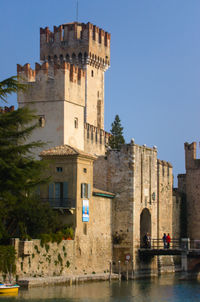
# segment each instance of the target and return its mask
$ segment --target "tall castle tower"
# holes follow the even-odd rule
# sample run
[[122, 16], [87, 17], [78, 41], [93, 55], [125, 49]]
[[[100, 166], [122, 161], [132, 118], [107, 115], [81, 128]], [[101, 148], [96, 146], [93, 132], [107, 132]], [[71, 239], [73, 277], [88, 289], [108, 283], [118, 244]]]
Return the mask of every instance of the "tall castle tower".
[[18, 65], [18, 74], [23, 81], [29, 83], [29, 90], [25, 93], [19, 93], [18, 98], [18, 102], [20, 107], [27, 105], [36, 111], [39, 117], [41, 124], [41, 129], [36, 130], [31, 139], [39, 139], [49, 142], [49, 146], [68, 144], [91, 153], [102, 154], [109, 135], [104, 130], [104, 73], [110, 64], [110, 34], [90, 23], [87, 24], [75, 22], [73, 23], [63, 24], [58, 27], [54, 26], [54, 30], [52, 33], [48, 27], [40, 29], [40, 58], [41, 64], [36, 64], [35, 71], [31, 69], [29, 64], [22, 66]]

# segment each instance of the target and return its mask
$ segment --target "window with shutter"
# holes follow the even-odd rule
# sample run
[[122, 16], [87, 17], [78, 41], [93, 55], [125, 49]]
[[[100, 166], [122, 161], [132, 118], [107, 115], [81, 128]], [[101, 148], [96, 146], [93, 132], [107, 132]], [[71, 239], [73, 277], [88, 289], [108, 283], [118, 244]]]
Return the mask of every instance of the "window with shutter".
[[68, 182], [64, 182], [63, 185], [63, 198], [66, 199], [68, 198]]
[[53, 199], [54, 197], [54, 183], [50, 183], [49, 186], [49, 199]]
[[91, 184], [87, 184], [87, 198], [90, 199], [91, 193]]
[[55, 197], [56, 199], [60, 199], [61, 191], [61, 187], [60, 183], [55, 183]]
[[91, 185], [86, 183], [82, 183], [81, 186], [81, 198], [87, 198], [89, 199], [91, 195]]

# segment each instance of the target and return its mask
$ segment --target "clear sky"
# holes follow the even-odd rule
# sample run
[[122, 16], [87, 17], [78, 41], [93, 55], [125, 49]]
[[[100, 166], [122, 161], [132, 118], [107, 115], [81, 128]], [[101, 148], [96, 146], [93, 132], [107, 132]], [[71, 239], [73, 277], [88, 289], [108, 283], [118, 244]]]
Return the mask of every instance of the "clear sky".
[[[137, 144], [145, 144], [151, 148], [155, 144], [158, 148], [158, 158], [171, 162], [174, 168], [175, 180], [178, 173], [184, 173], [184, 142], [199, 141], [200, 105], [200, 0], [193, 0], [79, 0], [79, 22], [91, 22], [111, 33], [111, 68], [106, 72], [105, 99], [105, 128], [108, 132], [116, 114], [120, 116], [124, 130], [124, 135], [127, 143], [134, 137]], [[0, 0], [0, 80], [16, 74], [16, 64], [30, 63], [33, 69], [35, 62], [39, 62], [39, 28], [49, 26], [52, 30], [54, 25], [58, 25], [69, 22], [76, 21], [76, 0], [17, 0]], [[16, 105], [16, 95], [10, 99], [10, 104]]]

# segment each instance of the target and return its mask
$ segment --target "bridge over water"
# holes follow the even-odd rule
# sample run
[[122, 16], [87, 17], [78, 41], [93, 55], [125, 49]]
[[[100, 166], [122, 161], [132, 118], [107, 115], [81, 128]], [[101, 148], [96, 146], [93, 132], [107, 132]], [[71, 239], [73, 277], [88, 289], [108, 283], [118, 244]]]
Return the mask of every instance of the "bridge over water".
[[181, 263], [182, 271], [200, 271], [200, 240], [191, 240], [188, 238], [184, 238], [180, 239], [177, 239], [171, 240], [170, 247], [168, 248], [164, 247], [164, 244], [162, 239], [151, 239], [151, 241], [148, 247], [141, 247], [139, 250], [139, 255], [145, 257], [145, 256], [149, 256], [172, 255], [180, 255], [181, 257]]

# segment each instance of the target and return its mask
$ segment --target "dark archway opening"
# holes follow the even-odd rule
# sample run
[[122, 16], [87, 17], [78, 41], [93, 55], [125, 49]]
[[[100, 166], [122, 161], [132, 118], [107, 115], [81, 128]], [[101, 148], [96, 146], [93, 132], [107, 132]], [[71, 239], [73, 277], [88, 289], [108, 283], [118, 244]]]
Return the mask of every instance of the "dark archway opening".
[[[140, 246], [143, 247], [147, 247], [145, 243], [145, 236], [147, 235], [151, 237], [151, 216], [150, 211], [146, 208], [141, 212], [140, 219]], [[149, 245], [148, 247], [150, 247]]]

